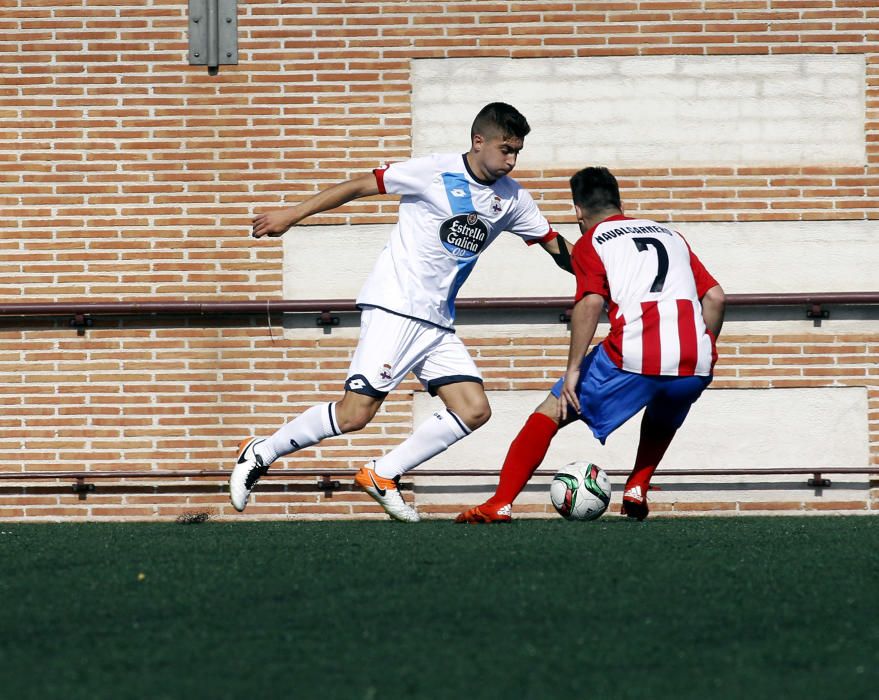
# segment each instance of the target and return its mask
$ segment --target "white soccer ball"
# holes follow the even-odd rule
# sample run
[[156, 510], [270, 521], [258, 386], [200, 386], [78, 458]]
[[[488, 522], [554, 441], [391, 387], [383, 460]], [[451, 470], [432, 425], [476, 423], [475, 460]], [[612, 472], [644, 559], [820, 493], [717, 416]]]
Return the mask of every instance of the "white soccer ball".
[[610, 501], [612, 487], [607, 474], [598, 466], [588, 462], [573, 462], [561, 469], [554, 477], [550, 487], [550, 495], [553, 506], [561, 516], [569, 520], [594, 520], [604, 513]]

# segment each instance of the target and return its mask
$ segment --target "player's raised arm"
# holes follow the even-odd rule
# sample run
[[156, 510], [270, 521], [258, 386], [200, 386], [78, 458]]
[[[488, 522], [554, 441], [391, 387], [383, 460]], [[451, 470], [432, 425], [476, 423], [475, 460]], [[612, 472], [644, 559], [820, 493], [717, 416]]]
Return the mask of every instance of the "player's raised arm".
[[720, 285], [715, 285], [709, 289], [700, 300], [702, 307], [702, 313], [703, 319], [708, 330], [714, 335], [716, 340], [719, 336], [723, 322], [725, 311], [725, 295], [723, 290]]
[[573, 268], [571, 260], [571, 252], [573, 249], [573, 245], [560, 235], [559, 235], [546, 242], [542, 242], [540, 245], [553, 259], [556, 264], [564, 270], [573, 274]]
[[379, 194], [380, 190], [374, 174], [370, 173], [350, 179], [327, 188], [306, 200], [290, 208], [259, 213], [252, 220], [253, 225], [252, 234], [256, 239], [264, 236], [277, 237], [282, 235], [291, 227], [309, 216], [338, 207], [355, 199]]
[[559, 420], [564, 421], [566, 417], [568, 403], [579, 412], [580, 408], [578, 384], [581, 364], [593, 339], [604, 304], [604, 298], [594, 293], [588, 293], [575, 304], [571, 314], [571, 335], [568, 360], [559, 406]]

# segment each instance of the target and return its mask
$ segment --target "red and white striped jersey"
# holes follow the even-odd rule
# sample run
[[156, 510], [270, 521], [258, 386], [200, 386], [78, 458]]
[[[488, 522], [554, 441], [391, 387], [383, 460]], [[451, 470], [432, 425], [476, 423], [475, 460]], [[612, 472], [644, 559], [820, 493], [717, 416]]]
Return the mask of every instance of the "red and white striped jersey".
[[623, 370], [646, 375], [707, 376], [711, 374], [716, 357], [715, 344], [703, 321], [700, 299], [717, 282], [708, 272], [679, 233], [653, 221], [616, 215], [608, 218], [583, 235], [573, 248], [573, 264], [577, 280], [576, 302], [590, 292], [605, 297], [612, 331], [603, 342], [609, 357]]

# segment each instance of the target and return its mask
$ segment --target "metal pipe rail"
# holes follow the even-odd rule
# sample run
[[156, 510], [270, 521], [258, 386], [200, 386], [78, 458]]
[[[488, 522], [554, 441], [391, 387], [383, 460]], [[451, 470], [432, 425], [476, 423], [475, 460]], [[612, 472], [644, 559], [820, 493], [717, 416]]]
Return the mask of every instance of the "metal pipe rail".
[[[354, 300], [336, 299], [312, 300], [268, 300], [207, 302], [191, 301], [101, 302], [21, 302], [0, 304], [0, 317], [58, 317], [73, 316], [75, 325], [83, 325], [89, 316], [136, 316], [256, 314], [319, 312], [318, 324], [333, 325], [327, 317], [332, 312], [352, 312], [357, 310]], [[751, 294], [731, 294], [726, 297], [729, 306], [810, 306], [806, 316], [812, 318], [827, 317], [821, 307], [825, 304], [852, 305], [879, 305], [879, 292], [828, 292], [824, 293]], [[0, 472], [0, 481], [75, 480], [74, 490], [85, 490], [85, 479], [227, 479], [230, 472], [221, 470], [155, 470], [151, 471], [20, 472]], [[878, 474], [879, 467], [865, 468], [829, 467], [825, 468], [779, 468], [724, 470], [714, 469], [663, 470], [662, 475], [679, 476], [812, 474], [809, 486], [830, 486], [830, 481], [821, 474]], [[540, 298], [482, 298], [460, 299], [455, 304], [457, 309], [570, 309], [571, 297], [544, 297]], [[355, 471], [324, 469], [282, 469], [269, 472], [268, 478], [285, 478], [320, 477], [316, 488], [326, 490], [339, 488], [333, 477], [353, 477]], [[416, 476], [497, 476], [500, 471], [482, 470], [419, 470]], [[624, 476], [629, 472], [622, 470], [606, 470], [610, 476]], [[552, 476], [551, 472], [537, 470], [536, 476]]]
[[[268, 299], [244, 301], [131, 301], [109, 302], [76, 301], [70, 302], [17, 302], [0, 304], [0, 317], [68, 316], [207, 315], [279, 313], [316, 312], [348, 312], [357, 310], [354, 300], [346, 299], [300, 300], [277, 300]], [[827, 304], [850, 305], [868, 305], [879, 304], [879, 292], [828, 292], [824, 293], [749, 294], [728, 294], [725, 301], [731, 306], [819, 306]], [[571, 306], [572, 297], [542, 297], [476, 298], [458, 299], [455, 305], [457, 309], [526, 309], [557, 308], [566, 309]]]
[[[168, 478], [189, 478], [228, 479], [232, 470], [142, 470], [138, 471], [60, 471], [0, 472], [0, 480], [36, 480], [80, 478], [112, 479], [141, 478], [153, 479]], [[662, 469], [657, 476], [672, 476], [703, 475], [707, 476], [805, 474], [833, 473], [838, 474], [879, 474], [879, 466], [861, 467], [784, 467], [721, 469], [712, 468], [674, 469]], [[336, 469], [302, 468], [272, 470], [260, 478], [294, 478], [315, 476], [342, 477], [353, 477], [358, 471], [354, 469]], [[410, 476], [442, 477], [447, 476], [499, 476], [500, 470], [457, 469], [443, 470], [419, 469]], [[606, 469], [609, 476], [628, 476], [629, 470]], [[556, 472], [547, 470], [536, 470], [534, 476], [553, 476]]]
[[[152, 470], [148, 471], [66, 471], [0, 472], [0, 481], [23, 481], [74, 480], [73, 490], [80, 494], [95, 490], [94, 484], [85, 484], [86, 480], [111, 479], [115, 480], [134, 479], [147, 479], [151, 480], [170, 479], [177, 480], [190, 479], [227, 480], [232, 472], [228, 470]], [[788, 468], [690, 469], [663, 469], [657, 476], [758, 476], [812, 474], [806, 485], [812, 487], [831, 487], [831, 481], [822, 475], [827, 474], [879, 474], [879, 466], [866, 467], [810, 467]], [[301, 479], [305, 477], [319, 477], [315, 485], [315, 490], [330, 491], [341, 489], [338, 478], [353, 478], [357, 470], [345, 469], [303, 469], [278, 469], [269, 472], [261, 478], [274, 479]], [[500, 470], [476, 470], [472, 469], [440, 470], [420, 469], [411, 476], [430, 477], [498, 477]], [[608, 476], [628, 476], [629, 470], [606, 469]], [[540, 477], [552, 477], [556, 472], [549, 470], [537, 470], [534, 475]]]

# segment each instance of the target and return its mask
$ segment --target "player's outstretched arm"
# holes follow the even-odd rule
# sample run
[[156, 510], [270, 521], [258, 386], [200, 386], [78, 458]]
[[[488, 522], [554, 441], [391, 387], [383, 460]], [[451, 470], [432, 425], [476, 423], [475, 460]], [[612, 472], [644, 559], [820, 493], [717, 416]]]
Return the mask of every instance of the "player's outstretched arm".
[[571, 315], [571, 336], [567, 366], [562, 391], [561, 399], [558, 403], [559, 409], [559, 420], [563, 422], [566, 418], [568, 404], [573, 405], [579, 412], [580, 408], [578, 389], [580, 366], [593, 339], [601, 313], [604, 307], [604, 298], [598, 294], [590, 293], [582, 297], [573, 308]]
[[574, 246], [562, 236], [558, 235], [550, 241], [540, 244], [550, 255], [558, 266], [564, 270], [573, 274], [573, 268], [571, 260], [571, 252]]
[[306, 200], [288, 209], [276, 210], [257, 214], [252, 221], [253, 226], [252, 233], [253, 237], [260, 238], [264, 236], [277, 237], [282, 235], [291, 227], [309, 216], [339, 207], [348, 202], [359, 198], [379, 194], [379, 188], [374, 175], [371, 173], [350, 179], [327, 188]]
[[715, 339], [719, 337], [723, 322], [725, 311], [725, 295], [723, 290], [719, 284], [709, 289], [701, 299], [702, 311], [703, 318], [707, 328], [714, 335]]

